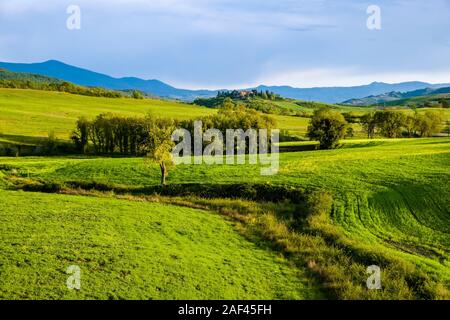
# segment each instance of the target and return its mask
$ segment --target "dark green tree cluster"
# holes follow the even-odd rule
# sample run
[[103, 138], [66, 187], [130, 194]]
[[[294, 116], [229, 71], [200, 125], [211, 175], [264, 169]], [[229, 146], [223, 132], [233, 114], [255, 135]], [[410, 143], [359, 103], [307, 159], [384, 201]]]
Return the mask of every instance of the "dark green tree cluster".
[[[198, 119], [202, 121], [204, 131], [211, 129], [219, 129], [225, 137], [226, 129], [242, 129], [245, 131], [249, 129], [267, 129], [269, 132], [276, 127], [276, 121], [271, 117], [260, 113], [255, 110], [247, 108], [241, 105], [240, 106], [230, 105], [226, 105], [219, 109], [218, 113]], [[181, 127], [188, 130], [193, 134], [194, 124], [194, 120], [185, 120], [180, 123]]]
[[[98, 154], [117, 154], [141, 156], [146, 154], [155, 149], [157, 139], [160, 139], [162, 135], [167, 136], [168, 132], [167, 127], [172, 130], [170, 134], [177, 128], [183, 128], [189, 130], [194, 135], [194, 120], [187, 120], [180, 122], [175, 120], [158, 118], [148, 115], [144, 118], [132, 117], [125, 117], [109, 114], [101, 114], [91, 121], [83, 117], [78, 119], [75, 130], [72, 134], [71, 138], [80, 154], [88, 152], [88, 146], [92, 146], [92, 151]], [[217, 112], [217, 114], [198, 119], [202, 121], [204, 131], [212, 128], [220, 130], [225, 137], [226, 129], [242, 129], [245, 131], [248, 129], [266, 129], [270, 132], [276, 125], [275, 120], [254, 110], [242, 106], [226, 105]], [[163, 130], [158, 132], [157, 128]], [[164, 141], [168, 140], [164, 137]]]
[[368, 113], [362, 116], [360, 121], [363, 128], [369, 138], [373, 138], [376, 133], [388, 138], [396, 138], [404, 136], [411, 137], [430, 137], [442, 130], [442, 126], [444, 119], [442, 114], [437, 111], [429, 110], [424, 113], [415, 112], [414, 115], [408, 115], [400, 111], [390, 110], [385, 110]]
[[448, 109], [449, 107], [450, 109], [450, 105], [449, 100], [443, 99], [442, 98], [439, 102], [441, 103], [442, 108]]
[[[268, 145], [270, 148], [271, 142], [271, 136], [272, 130], [276, 128], [276, 121], [271, 117], [260, 113], [255, 110], [247, 108], [241, 105], [237, 106], [228, 105], [220, 108], [217, 114], [212, 115], [197, 119], [202, 121], [203, 129], [204, 132], [209, 129], [216, 129], [220, 131], [225, 140], [227, 128], [228, 129], [236, 130], [241, 129], [245, 132], [249, 129], [253, 129], [257, 130], [262, 129], [267, 129], [268, 135]], [[186, 120], [181, 122], [180, 126], [190, 132], [193, 137], [194, 135], [194, 123], [196, 120]], [[246, 138], [245, 145], [245, 152], [248, 153], [250, 148], [250, 140]], [[210, 143], [204, 140], [204, 146]], [[235, 144], [235, 151], [239, 147]], [[259, 145], [259, 139], [255, 142]], [[192, 149], [194, 146], [192, 143]]]
[[136, 90], [132, 90], [131, 93], [131, 97], [134, 99], [144, 99], [144, 94], [140, 91]]
[[48, 83], [31, 81], [32, 80], [0, 80], [0, 87], [4, 88], [25, 89], [65, 92], [68, 93], [89, 96], [98, 97], [119, 98], [124, 96], [120, 92], [94, 87], [89, 87], [79, 86], [66, 81], [62, 82], [52, 82]]
[[261, 98], [265, 100], [283, 100], [283, 98], [279, 95], [275, 93], [268, 90], [263, 91], [263, 90], [259, 91], [255, 89], [251, 89], [253, 90], [241, 90], [223, 91], [219, 91], [217, 95], [217, 98], [225, 98], [238, 99], [257, 98]]
[[346, 136], [348, 127], [347, 122], [342, 114], [336, 111], [334, 111], [328, 108], [320, 108], [315, 111], [310, 121], [310, 125], [308, 127], [307, 136], [312, 140], [319, 141], [321, 149], [331, 149], [335, 148], [339, 145], [339, 141]]
[[83, 153], [87, 152], [88, 144], [92, 146], [94, 152], [98, 154], [112, 154], [116, 153], [126, 155], [145, 155], [148, 151], [148, 145], [152, 138], [150, 129], [160, 126], [165, 127], [164, 120], [153, 117], [149, 115], [144, 118], [130, 117], [122, 117], [109, 114], [101, 114], [92, 121], [90, 121], [85, 118], [80, 118], [77, 122], [76, 130], [73, 133], [71, 138], [79, 152]]
[[292, 115], [294, 111], [278, 106], [272, 101], [284, 100], [282, 97], [274, 93], [267, 91], [259, 91], [255, 90], [249, 91], [239, 91], [235, 90], [233, 91], [227, 91], [219, 92], [216, 97], [210, 98], [199, 98], [193, 101], [194, 104], [211, 108], [221, 108], [225, 105], [231, 103], [237, 106], [241, 105], [267, 114], [273, 114]]

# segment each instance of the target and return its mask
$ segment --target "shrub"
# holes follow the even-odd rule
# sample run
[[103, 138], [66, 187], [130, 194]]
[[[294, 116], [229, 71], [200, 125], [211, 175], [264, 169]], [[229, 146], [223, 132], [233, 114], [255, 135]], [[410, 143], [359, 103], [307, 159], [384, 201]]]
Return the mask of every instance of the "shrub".
[[309, 215], [320, 215], [329, 214], [331, 211], [333, 203], [333, 199], [330, 193], [323, 191], [314, 191], [308, 195], [307, 200], [307, 206]]
[[48, 133], [48, 137], [45, 144], [45, 150], [47, 154], [53, 154], [57, 151], [58, 145], [58, 141], [55, 135], [54, 131], [52, 131]]
[[137, 90], [133, 90], [131, 95], [133, 99], [144, 99], [144, 97], [143, 93]]

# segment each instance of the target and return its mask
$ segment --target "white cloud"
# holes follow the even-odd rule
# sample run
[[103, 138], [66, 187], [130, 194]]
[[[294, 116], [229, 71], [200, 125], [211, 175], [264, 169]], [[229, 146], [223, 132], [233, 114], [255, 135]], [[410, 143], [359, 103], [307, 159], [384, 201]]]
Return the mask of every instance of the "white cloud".
[[0, 3], [0, 14], [11, 15], [22, 14], [30, 12], [46, 12], [53, 7], [58, 3], [53, 0], [41, 0], [37, 1], [29, 0], [2, 0]]
[[[379, 0], [383, 16], [383, 30], [377, 33], [369, 32], [365, 26], [366, 17], [365, 2], [357, 0], [244, 0], [6, 0], [0, 0], [0, 58], [18, 62], [57, 59], [117, 76], [135, 75], [146, 78], [158, 78], [181, 87], [201, 88], [248, 87], [261, 84], [303, 87], [340, 85], [345, 86], [377, 81], [394, 82], [417, 80], [432, 82], [450, 82], [450, 65], [448, 60], [450, 37], [446, 31], [450, 25], [448, 0], [436, 0], [432, 2]], [[70, 3], [81, 6], [83, 18], [82, 31], [69, 33], [65, 27], [66, 8]], [[369, 68], [377, 71], [368, 73]]]
[[270, 10], [270, 6], [264, 6], [252, 0], [248, 1], [247, 5], [231, 0], [99, 0], [93, 1], [86, 0], [0, 0], [0, 13], [10, 15], [55, 11], [73, 4], [79, 5], [84, 12], [106, 12], [119, 14], [125, 17], [128, 13], [151, 14], [162, 16], [170, 16], [189, 20], [191, 25], [200, 27], [207, 31], [226, 31], [235, 30], [247, 26], [301, 30], [307, 30], [315, 27], [326, 26], [330, 25], [330, 17], [324, 18], [322, 14], [314, 15], [307, 11], [305, 5], [305, 11], [291, 10], [292, 1], [280, 0], [276, 10]]

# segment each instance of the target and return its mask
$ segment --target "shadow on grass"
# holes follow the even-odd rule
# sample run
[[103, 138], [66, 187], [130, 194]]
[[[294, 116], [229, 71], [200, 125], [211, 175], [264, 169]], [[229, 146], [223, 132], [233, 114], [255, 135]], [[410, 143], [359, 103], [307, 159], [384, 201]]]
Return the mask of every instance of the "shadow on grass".
[[0, 134], [0, 143], [4, 142], [5, 143], [9, 143], [13, 145], [32, 146], [44, 146], [48, 140], [48, 138], [46, 137], [25, 136], [21, 135], [1, 134]]

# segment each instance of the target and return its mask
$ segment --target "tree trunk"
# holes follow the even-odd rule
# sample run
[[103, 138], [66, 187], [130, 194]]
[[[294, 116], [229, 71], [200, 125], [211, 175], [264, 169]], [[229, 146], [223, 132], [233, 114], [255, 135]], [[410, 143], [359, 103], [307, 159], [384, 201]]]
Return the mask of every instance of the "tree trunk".
[[164, 186], [165, 186], [166, 182], [166, 167], [164, 163], [160, 163], [161, 175], [161, 185]]

